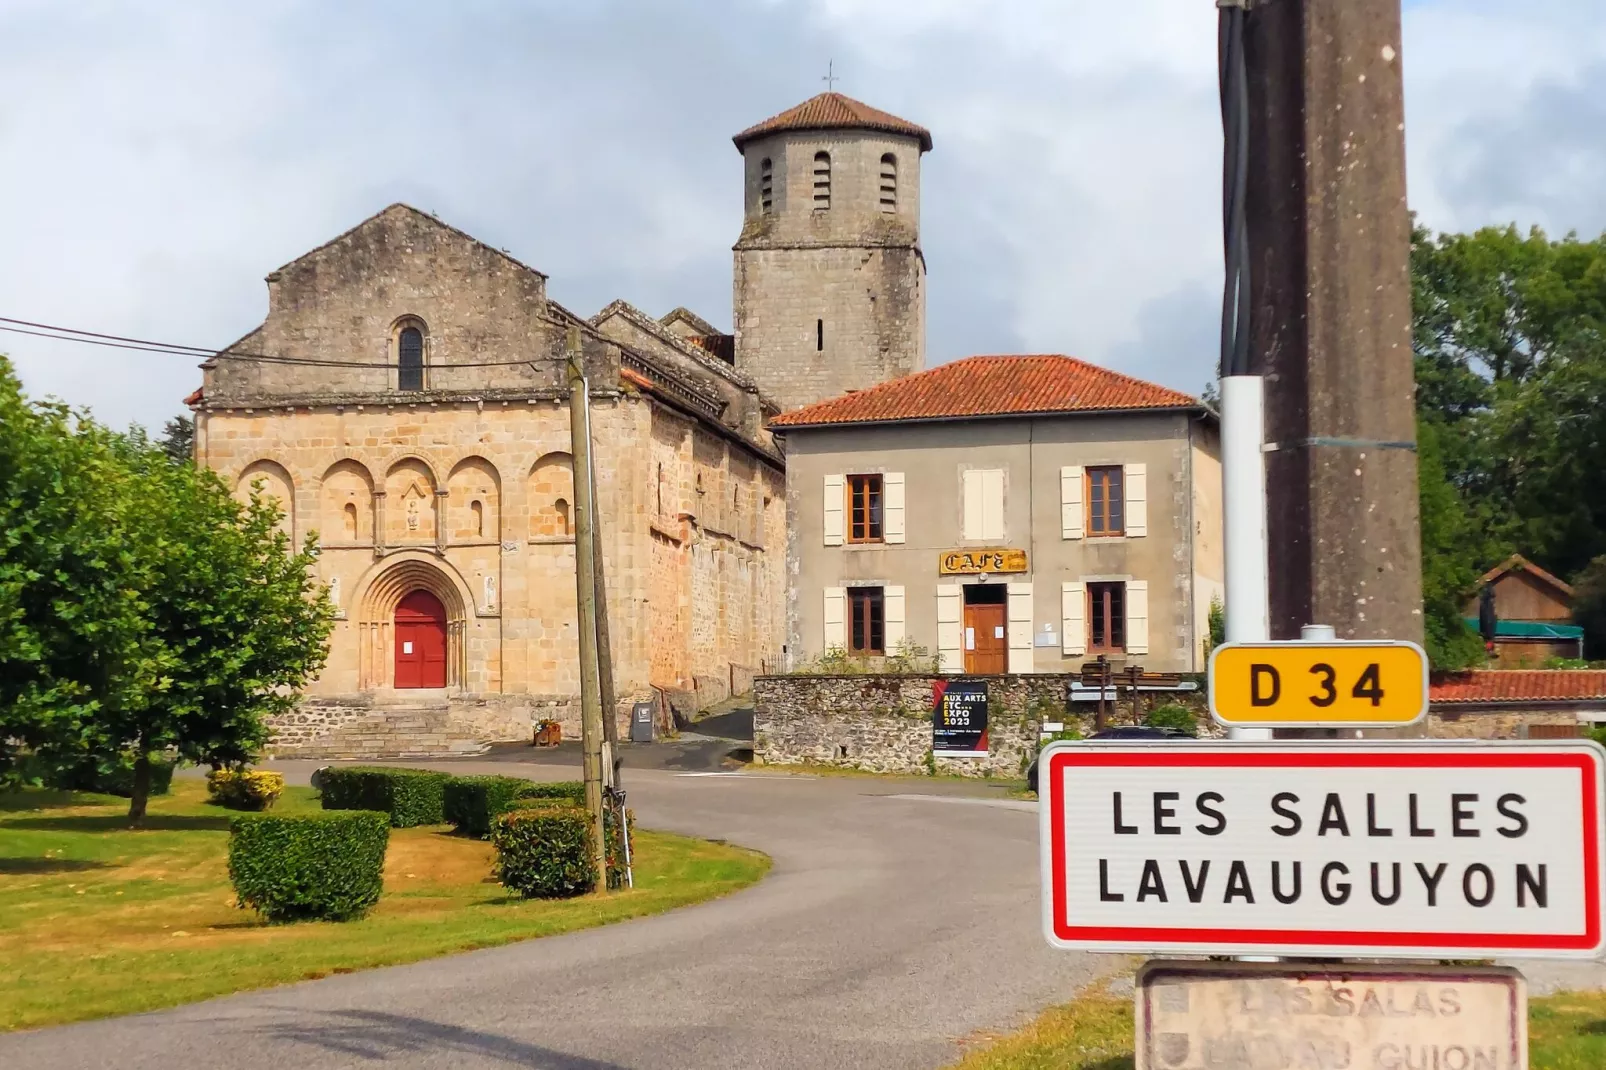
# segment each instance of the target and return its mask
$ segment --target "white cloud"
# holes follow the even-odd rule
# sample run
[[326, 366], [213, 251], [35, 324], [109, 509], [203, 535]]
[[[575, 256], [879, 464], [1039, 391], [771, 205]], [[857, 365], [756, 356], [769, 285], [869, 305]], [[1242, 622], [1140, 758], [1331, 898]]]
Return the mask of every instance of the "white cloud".
[[[1197, 0], [1128, 0], [1120, 4], [951, 0], [711, 0], [695, 6], [643, 2], [468, 4], [63, 5], [13, 0], [0, 11], [0, 314], [199, 344], [223, 344], [261, 320], [265, 273], [397, 198], [417, 204], [551, 273], [555, 296], [585, 313], [620, 295], [659, 312], [682, 302], [728, 323], [730, 246], [739, 228], [739, 161], [729, 134], [817, 91], [829, 57], [848, 93], [931, 127], [937, 146], [925, 164], [924, 241], [931, 270], [930, 352], [936, 360], [976, 351], [1068, 351], [1195, 390], [1210, 365], [1219, 265], [1214, 8]], [[1404, 47], [1412, 201], [1431, 225], [1459, 229], [1512, 219], [1557, 229], [1606, 227], [1599, 99], [1606, 94], [1606, 17], [1588, 0], [1432, 0], [1407, 6]], [[107, 421], [160, 423], [199, 379], [190, 360], [84, 349], [2, 334], [32, 390], [91, 405]]]

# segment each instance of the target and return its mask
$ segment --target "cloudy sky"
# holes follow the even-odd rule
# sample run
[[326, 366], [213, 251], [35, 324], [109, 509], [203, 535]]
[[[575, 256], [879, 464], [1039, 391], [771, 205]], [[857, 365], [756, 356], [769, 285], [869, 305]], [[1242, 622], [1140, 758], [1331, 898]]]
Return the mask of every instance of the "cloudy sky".
[[[730, 325], [730, 249], [740, 225], [740, 162], [729, 135], [821, 90], [827, 60], [834, 61], [842, 91], [932, 128], [936, 146], [924, 169], [923, 240], [930, 271], [928, 352], [933, 363], [974, 352], [1065, 351], [1195, 392], [1212, 373], [1219, 301], [1219, 123], [1215, 90], [1215, 7], [1207, 0], [631, 0], [455, 0], [451, 3], [261, 0], [245, 4], [0, 0], [0, 316], [218, 347], [261, 322], [266, 273], [397, 199], [430, 211], [550, 274], [555, 298], [587, 315], [619, 296], [657, 314], [684, 303], [723, 326]], [[1433, 227], [1459, 230], [1508, 221], [1594, 234], [1606, 229], [1606, 13], [1597, 0], [1406, 0], [1404, 45], [1411, 203]], [[0, 335], [31, 392], [90, 406], [104, 421], [161, 424], [200, 379], [192, 361]]]

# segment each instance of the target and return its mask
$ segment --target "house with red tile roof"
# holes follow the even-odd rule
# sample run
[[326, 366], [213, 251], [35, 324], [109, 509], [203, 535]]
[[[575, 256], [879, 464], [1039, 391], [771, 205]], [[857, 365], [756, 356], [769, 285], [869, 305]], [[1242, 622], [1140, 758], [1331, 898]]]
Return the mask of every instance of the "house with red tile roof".
[[1579, 736], [1596, 724], [1606, 723], [1606, 670], [1476, 670], [1437, 675], [1430, 684], [1430, 735], [1473, 738], [1570, 738]]
[[1101, 654], [1117, 665], [1173, 672], [1202, 670], [1210, 602], [1220, 595], [1223, 574], [1218, 426], [1214, 413], [1194, 397], [1071, 357], [1044, 355], [970, 357], [789, 411], [768, 422], [787, 452], [788, 556], [787, 655], [795, 669], [830, 651], [870, 660], [922, 652], [937, 658], [944, 672], [971, 674], [1065, 672]]

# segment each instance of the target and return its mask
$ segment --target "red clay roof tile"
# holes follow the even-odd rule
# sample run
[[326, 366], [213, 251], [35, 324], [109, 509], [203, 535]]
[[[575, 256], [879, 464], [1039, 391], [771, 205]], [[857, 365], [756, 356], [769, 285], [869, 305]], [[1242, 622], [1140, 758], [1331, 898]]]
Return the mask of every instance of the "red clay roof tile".
[[1606, 670], [1477, 670], [1450, 674], [1435, 679], [1430, 686], [1430, 703], [1559, 702], [1598, 699], [1606, 700]]
[[947, 418], [1131, 410], [1198, 408], [1200, 402], [1189, 395], [1062, 355], [1026, 355], [1018, 356], [974, 356], [786, 413], [771, 421], [773, 428], [943, 419]]
[[777, 132], [814, 130], [855, 129], [887, 132], [919, 139], [922, 151], [932, 150], [932, 137], [927, 129], [836, 92], [826, 92], [736, 134], [733, 140], [739, 149], [748, 141]]

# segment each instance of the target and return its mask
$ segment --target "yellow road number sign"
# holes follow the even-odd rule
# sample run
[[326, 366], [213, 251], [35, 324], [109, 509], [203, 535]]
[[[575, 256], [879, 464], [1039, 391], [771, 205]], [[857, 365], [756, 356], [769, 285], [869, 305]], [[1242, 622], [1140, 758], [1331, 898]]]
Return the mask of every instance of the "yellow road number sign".
[[1422, 648], [1409, 642], [1286, 642], [1226, 644], [1212, 652], [1209, 679], [1209, 707], [1214, 718], [1223, 725], [1245, 727], [1298, 727], [1407, 726], [1424, 718], [1428, 707], [1428, 661]]

